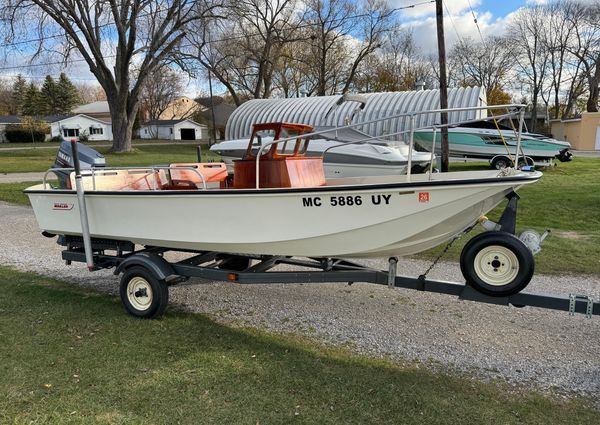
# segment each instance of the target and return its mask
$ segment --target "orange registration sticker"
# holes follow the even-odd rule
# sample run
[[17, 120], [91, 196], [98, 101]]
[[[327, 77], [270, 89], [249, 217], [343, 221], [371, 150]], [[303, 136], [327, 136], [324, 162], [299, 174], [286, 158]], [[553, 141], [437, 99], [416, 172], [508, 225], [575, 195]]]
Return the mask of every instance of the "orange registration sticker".
[[425, 203], [429, 202], [430, 198], [430, 193], [428, 192], [418, 192], [418, 198], [419, 202], [424, 203]]

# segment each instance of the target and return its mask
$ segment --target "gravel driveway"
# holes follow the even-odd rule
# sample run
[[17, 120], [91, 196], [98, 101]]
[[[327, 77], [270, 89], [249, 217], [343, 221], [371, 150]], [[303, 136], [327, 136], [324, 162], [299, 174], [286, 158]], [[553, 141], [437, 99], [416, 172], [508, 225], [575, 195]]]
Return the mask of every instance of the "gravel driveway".
[[[454, 297], [359, 283], [349, 286], [344, 284], [244, 285], [205, 281], [203, 285], [183, 285], [170, 289], [171, 301], [192, 311], [206, 313], [221, 322], [285, 332], [299, 333], [337, 344], [347, 344], [358, 352], [374, 356], [386, 356], [401, 360], [415, 360], [481, 377], [503, 379], [515, 384], [530, 384], [536, 387], [591, 395], [600, 406], [600, 319], [596, 316], [590, 320], [581, 315], [571, 317], [566, 313], [530, 308], [518, 309], [459, 300]], [[93, 287], [112, 294], [117, 294], [117, 279], [108, 271], [89, 273], [81, 263], [67, 267], [60, 259], [60, 248], [54, 240], [41, 237], [31, 208], [0, 203], [0, 263]], [[550, 276], [536, 275], [527, 290], [558, 294], [581, 293], [600, 299], [600, 278], [588, 276]], [[457, 264], [445, 263], [437, 266], [429, 275], [432, 279], [462, 280]], [[427, 268], [428, 263], [415, 260], [401, 260], [398, 272], [415, 277]]]

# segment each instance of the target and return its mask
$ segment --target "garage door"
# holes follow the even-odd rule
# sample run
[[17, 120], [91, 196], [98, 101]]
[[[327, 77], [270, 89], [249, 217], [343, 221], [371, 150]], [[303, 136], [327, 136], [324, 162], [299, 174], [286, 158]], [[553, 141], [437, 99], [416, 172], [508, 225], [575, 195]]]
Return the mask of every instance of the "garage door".
[[181, 131], [181, 139], [184, 140], [196, 140], [195, 133], [195, 129], [193, 128], [182, 128]]

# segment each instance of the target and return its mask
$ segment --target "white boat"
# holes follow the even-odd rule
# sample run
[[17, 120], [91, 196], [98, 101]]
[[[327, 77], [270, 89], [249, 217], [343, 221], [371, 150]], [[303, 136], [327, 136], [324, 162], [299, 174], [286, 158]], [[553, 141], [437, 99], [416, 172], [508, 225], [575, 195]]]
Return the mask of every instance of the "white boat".
[[[191, 250], [315, 257], [376, 257], [417, 253], [443, 243], [462, 231], [504, 199], [506, 195], [539, 179], [542, 173], [513, 170], [509, 172], [483, 171], [325, 179], [321, 158], [304, 156], [308, 141], [298, 135], [291, 153], [283, 153], [282, 143], [273, 143], [257, 162], [248, 145], [247, 159], [236, 161], [233, 181], [227, 179], [224, 163], [197, 164], [195, 170], [181, 168], [114, 170], [108, 169], [88, 171], [83, 180], [85, 191], [90, 234], [94, 238], [125, 240], [138, 244]], [[53, 234], [82, 235], [77, 195], [74, 190], [54, 188], [43, 183], [26, 189], [41, 230]], [[278, 124], [277, 139], [283, 134], [292, 135], [310, 131], [308, 126]], [[212, 187], [207, 182], [221, 181], [218, 188]]]
[[[330, 178], [405, 174], [407, 170], [409, 151], [409, 146], [403, 142], [391, 142], [380, 140], [354, 129], [348, 129], [340, 130], [319, 128], [318, 134], [312, 138], [305, 155], [323, 158], [325, 177]], [[213, 145], [210, 150], [219, 154], [229, 170], [233, 172], [233, 161], [242, 158], [247, 150], [249, 138], [224, 141]], [[428, 169], [431, 159], [431, 154], [414, 150], [412, 154], [412, 172], [421, 172]], [[271, 134], [260, 137], [255, 137], [253, 143], [253, 152], [257, 151], [263, 143], [270, 143], [274, 140]]]
[[[474, 123], [448, 127], [448, 136], [449, 152], [450, 156], [490, 159], [494, 168], [503, 168], [509, 166], [510, 158], [516, 156], [517, 142], [517, 136], [514, 130], [507, 127], [497, 127], [491, 122], [476, 122]], [[563, 161], [571, 161], [570, 143], [557, 140], [538, 134], [523, 132], [521, 136], [521, 147], [520, 156], [528, 158], [535, 163], [548, 163], [555, 159]], [[430, 152], [432, 147], [433, 135], [433, 129], [415, 130], [414, 137], [415, 143]], [[435, 153], [439, 154], [441, 150], [441, 133], [438, 129], [436, 133]]]

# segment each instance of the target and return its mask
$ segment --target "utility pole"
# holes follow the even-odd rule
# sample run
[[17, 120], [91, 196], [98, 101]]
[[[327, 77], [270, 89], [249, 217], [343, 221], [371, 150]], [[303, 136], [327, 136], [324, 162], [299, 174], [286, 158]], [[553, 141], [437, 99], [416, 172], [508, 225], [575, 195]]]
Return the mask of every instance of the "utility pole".
[[[437, 33], [439, 66], [440, 84], [440, 109], [448, 109], [447, 85], [446, 64], [446, 58], [444, 32], [443, 21], [443, 5], [442, 0], [436, 0], [436, 11]], [[448, 122], [448, 116], [447, 112], [441, 112], [441, 156], [442, 154], [441, 162], [442, 172], [447, 172], [449, 167], [448, 150], [448, 127], [446, 126]]]
[[211, 136], [212, 140], [209, 140], [209, 147], [213, 144], [217, 143], [216, 130], [215, 113], [214, 106], [215, 108], [212, 86], [212, 74], [209, 68], [208, 72], [209, 94], [210, 98], [211, 118], [212, 123], [211, 128]]

